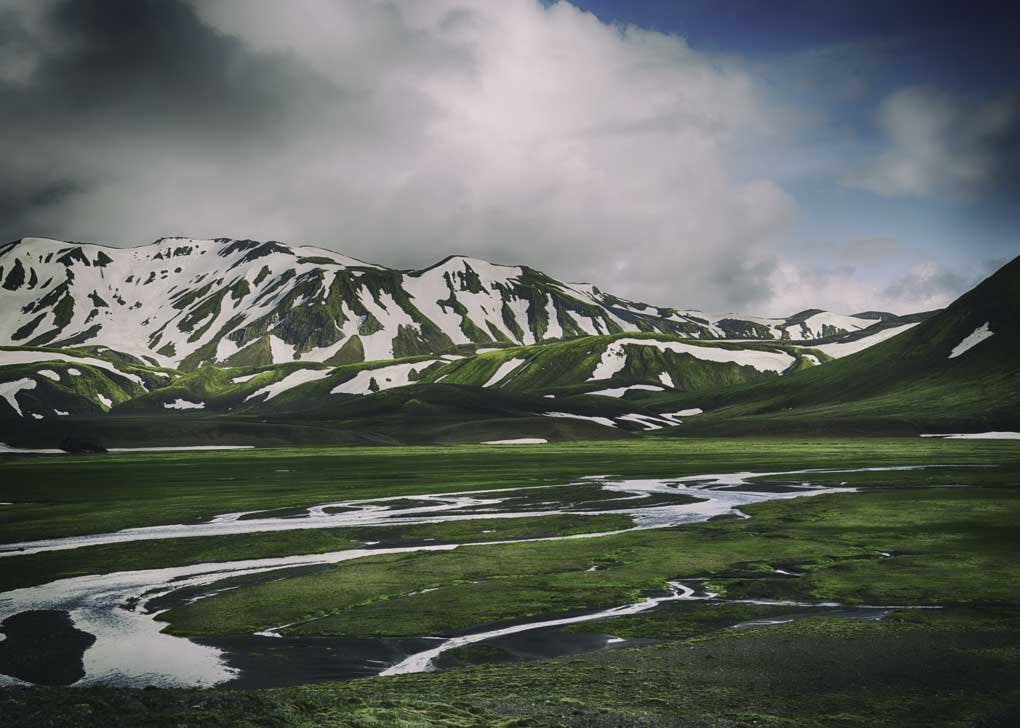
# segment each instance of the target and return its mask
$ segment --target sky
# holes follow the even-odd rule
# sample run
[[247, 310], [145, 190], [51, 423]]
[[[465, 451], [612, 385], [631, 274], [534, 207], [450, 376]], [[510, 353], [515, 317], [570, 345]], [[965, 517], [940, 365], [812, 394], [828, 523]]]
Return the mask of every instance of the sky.
[[905, 313], [942, 307], [1020, 251], [1020, 56], [1008, 2], [916, 0], [626, 0], [299, 0], [0, 0], [0, 241], [32, 236], [132, 246], [167, 236], [254, 238], [317, 245], [396, 268], [424, 267], [454, 252], [539, 269], [565, 281], [588, 281], [617, 295], [658, 305], [781, 316], [808, 308]]

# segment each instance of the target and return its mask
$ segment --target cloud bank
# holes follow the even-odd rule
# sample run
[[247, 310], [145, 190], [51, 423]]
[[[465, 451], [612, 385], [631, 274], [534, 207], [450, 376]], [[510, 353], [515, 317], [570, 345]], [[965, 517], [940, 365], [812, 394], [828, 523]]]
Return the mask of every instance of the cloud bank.
[[[664, 305], [775, 312], [807, 306], [819, 273], [803, 269], [780, 254], [800, 213], [795, 201], [753, 156], [776, 159], [804, 121], [799, 112], [773, 102], [755, 75], [737, 59], [695, 51], [680, 37], [604, 23], [566, 2], [463, 0], [303, 0], [300, 4], [258, 0], [11, 0], [0, 21], [0, 240], [32, 235], [132, 245], [168, 235], [247, 237], [316, 244], [389, 266], [417, 268], [455, 251], [507, 263], [524, 263], [569, 280], [587, 280], [620, 295]], [[882, 117], [891, 136], [908, 146], [863, 171], [855, 183], [886, 194], [921, 189], [930, 170], [895, 172], [918, 153], [898, 127], [920, 102], [911, 96], [889, 103]]]
[[922, 87], [897, 91], [882, 102], [877, 115], [877, 122], [887, 141], [889, 149], [846, 178], [848, 184], [886, 196], [941, 197], [969, 200], [985, 195], [1010, 198], [1010, 202], [1020, 201], [1020, 174], [1017, 166], [1020, 161], [1020, 92], [1010, 92], [976, 101]]

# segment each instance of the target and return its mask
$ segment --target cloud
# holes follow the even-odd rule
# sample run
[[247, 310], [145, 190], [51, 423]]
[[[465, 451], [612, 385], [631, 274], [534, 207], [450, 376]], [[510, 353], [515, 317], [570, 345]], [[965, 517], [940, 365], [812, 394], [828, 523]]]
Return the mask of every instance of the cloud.
[[884, 136], [887, 151], [866, 163], [845, 178], [845, 184], [888, 196], [935, 197], [971, 200], [984, 195], [1003, 196], [1015, 203], [1019, 198], [1017, 164], [1020, 160], [1020, 92], [1011, 91], [977, 103], [930, 88], [916, 87], [899, 91], [887, 97], [879, 106], [877, 123]]
[[[6, 200], [0, 231], [4, 239], [35, 235], [128, 244], [170, 235], [254, 237], [321, 244], [359, 257], [395, 266], [420, 266], [453, 251], [541, 268], [560, 277], [589, 280], [619, 294], [662, 304], [754, 308], [767, 298], [772, 249], [797, 217], [797, 204], [773, 179], [737, 173], [733, 158], [787, 136], [791, 117], [767, 99], [752, 75], [736, 61], [694, 51], [679, 37], [607, 24], [565, 2], [544, 5], [534, 0], [436, 0], [426, 3], [309, 0], [295, 6], [268, 0], [78, 0], [40, 0], [18, 6], [0, 41], [0, 199]], [[31, 59], [10, 49], [34, 48]]]
[[[882, 261], [864, 256], [855, 262], [828, 266], [801, 265], [787, 261], [779, 262], [768, 271], [768, 281], [772, 294], [768, 312], [774, 315], [782, 315], [808, 308], [820, 308], [852, 313], [874, 310], [888, 311], [900, 315], [943, 308], [1003, 265], [1005, 260], [989, 260], [964, 268], [951, 269], [934, 260], [923, 260], [893, 268], [885, 277], [864, 275], [859, 265]], [[907, 256], [898, 244], [893, 250], [900, 250], [899, 262], [905, 261]], [[861, 246], [851, 243], [846, 250], [860, 250]], [[871, 247], [865, 240], [864, 250]]]

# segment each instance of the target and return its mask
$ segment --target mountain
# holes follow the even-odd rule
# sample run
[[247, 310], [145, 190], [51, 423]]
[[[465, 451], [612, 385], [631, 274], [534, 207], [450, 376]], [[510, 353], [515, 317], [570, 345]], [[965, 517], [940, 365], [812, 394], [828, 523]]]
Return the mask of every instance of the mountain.
[[783, 319], [707, 315], [627, 301], [586, 284], [565, 284], [530, 268], [501, 266], [456, 255], [422, 271], [394, 271], [321, 250], [250, 241], [165, 239], [141, 248], [121, 249], [28, 239], [0, 248], [0, 421], [0, 443], [20, 447], [88, 447], [217, 444], [368, 444], [481, 442], [520, 438], [565, 439], [752, 432], [852, 430], [858, 432], [1019, 429], [1018, 332], [1020, 262], [1011, 263], [945, 310], [901, 317], [874, 311], [849, 318], [811, 308]]
[[301, 361], [334, 364], [475, 351], [479, 349], [629, 332], [656, 332], [701, 339], [814, 340], [865, 329], [876, 322], [871, 316], [845, 316], [812, 309], [784, 319], [706, 314], [625, 300], [589, 284], [568, 284], [526, 266], [506, 266], [454, 255], [422, 270], [401, 271], [370, 264], [319, 248], [249, 240], [165, 238], [136, 248], [116, 248], [27, 237], [0, 248], [0, 344], [40, 347], [104, 346], [154, 364], [190, 372], [206, 364], [241, 366]]
[[679, 399], [680, 405], [702, 407], [706, 412], [695, 424], [700, 431], [853, 430], [861, 432], [898, 430], [907, 432], [940, 433], [1020, 430], [1020, 258], [1016, 258], [939, 313], [919, 315], [919, 321], [891, 326], [868, 335], [871, 345], [857, 352], [853, 334], [840, 343], [816, 346], [816, 350], [842, 358], [778, 379], [700, 393]]

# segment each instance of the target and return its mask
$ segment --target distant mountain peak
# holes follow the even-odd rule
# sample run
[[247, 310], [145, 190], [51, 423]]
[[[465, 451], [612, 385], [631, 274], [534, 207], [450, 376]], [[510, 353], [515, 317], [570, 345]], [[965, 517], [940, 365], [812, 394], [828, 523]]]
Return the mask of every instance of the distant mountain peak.
[[207, 363], [260, 364], [298, 360], [336, 362], [447, 353], [480, 347], [522, 345], [590, 335], [653, 331], [694, 338], [815, 339], [865, 328], [874, 321], [810, 309], [788, 319], [716, 315], [654, 306], [617, 297], [590, 283], [567, 284], [530, 267], [498, 264], [462, 254], [451, 255], [424, 269], [402, 271], [375, 265], [320, 247], [247, 239], [168, 236], [146, 245], [124, 248], [31, 237], [0, 247], [0, 344], [43, 346], [103, 345], [157, 363], [189, 370]]

